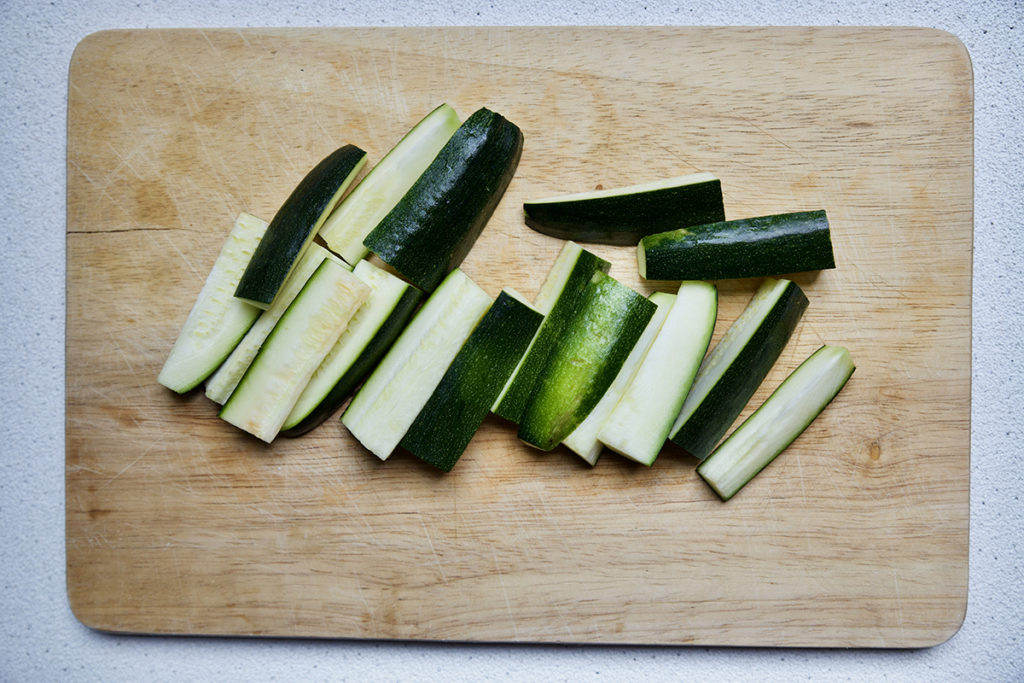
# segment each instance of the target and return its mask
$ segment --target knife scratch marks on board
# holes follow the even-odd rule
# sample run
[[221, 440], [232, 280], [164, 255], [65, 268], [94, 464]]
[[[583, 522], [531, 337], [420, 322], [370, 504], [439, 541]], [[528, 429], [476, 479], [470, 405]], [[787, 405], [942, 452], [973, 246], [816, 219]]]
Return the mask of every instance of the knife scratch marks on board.
[[894, 566], [892, 570], [893, 585], [895, 594], [894, 606], [896, 611], [897, 624], [900, 630], [900, 637], [903, 638], [905, 631], [905, 626], [903, 616], [901, 591], [900, 590], [900, 583], [898, 573]]
[[507, 589], [498, 559], [496, 551], [492, 546], [492, 554], [496, 573], [500, 584], [510, 623], [512, 627], [514, 636], [517, 640], [519, 637], [515, 616], [512, 609]]
[[418, 517], [429, 545], [439, 572], [443, 583], [449, 582], [444, 571], [440, 556], [433, 543], [430, 532], [425, 523], [422, 514], [418, 516]]
[[97, 492], [107, 486], [120, 477], [137, 463], [152, 450], [153, 446], [152, 444], [131, 462], [114, 475], [104, 483], [96, 488]]
[[175, 242], [168, 237], [167, 241], [174, 250], [178, 253], [182, 260], [189, 268], [192, 272], [195, 278], [205, 283], [205, 276], [201, 275], [194, 265], [175, 243]]

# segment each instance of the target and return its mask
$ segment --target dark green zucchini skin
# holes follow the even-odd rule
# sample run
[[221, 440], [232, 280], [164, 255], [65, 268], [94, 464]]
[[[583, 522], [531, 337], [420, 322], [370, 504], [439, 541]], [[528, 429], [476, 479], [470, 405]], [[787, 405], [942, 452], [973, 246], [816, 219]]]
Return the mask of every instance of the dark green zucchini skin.
[[584, 293], [583, 297], [540, 373], [519, 424], [518, 436], [521, 441], [544, 451], [552, 450], [568, 437], [593, 409], [610, 386], [656, 310], [656, 304], [601, 271], [594, 274]]
[[525, 223], [532, 229], [557, 238], [581, 242], [617, 245], [635, 245], [645, 236], [692, 226], [724, 221], [725, 217], [720, 179], [713, 180], [643, 192], [629, 193], [579, 200], [524, 202]]
[[402, 446], [419, 458], [445, 472], [451, 471], [487, 415], [492, 405], [521, 358], [543, 318], [541, 314], [503, 291], [481, 320], [452, 362], [439, 384], [401, 441]]
[[294, 426], [280, 433], [285, 436], [292, 437], [299, 436], [317, 427], [334, 413], [354, 391], [361, 382], [374, 368], [404, 328], [422, 297], [422, 292], [410, 287], [401, 297], [386, 320], [357, 359], [318, 406], [311, 411], [309, 415]]
[[772, 276], [835, 267], [829, 224], [825, 211], [814, 211], [782, 214], [708, 224], [647, 236], [638, 245], [641, 276], [653, 280], [704, 280]]
[[425, 171], [393, 209], [364, 239], [363, 244], [417, 287], [431, 293], [448, 273], [460, 264], [478, 237], [496, 207], [513, 176], [522, 153], [523, 137], [518, 127], [497, 113], [482, 108], [469, 117], [456, 131]]
[[784, 349], [808, 305], [808, 299], [796, 283], [790, 281], [785, 290], [739, 355], [686, 422], [669, 439], [700, 460], [707, 458], [749, 401]]
[[550, 312], [545, 317], [536, 337], [511, 385], [494, 412], [502, 418], [518, 424], [537, 381], [550, 355], [557, 345], [568, 323], [583, 301], [589, 284], [596, 272], [607, 273], [610, 267], [609, 262], [586, 250], [582, 250], [565, 285]]
[[326, 214], [332, 208], [331, 203], [340, 189], [350, 183], [365, 161], [366, 153], [355, 145], [345, 145], [332, 153], [313, 168], [296, 187], [272, 219], [263, 238], [254, 253], [236, 288], [235, 296], [265, 306], [269, 305], [310, 243]]

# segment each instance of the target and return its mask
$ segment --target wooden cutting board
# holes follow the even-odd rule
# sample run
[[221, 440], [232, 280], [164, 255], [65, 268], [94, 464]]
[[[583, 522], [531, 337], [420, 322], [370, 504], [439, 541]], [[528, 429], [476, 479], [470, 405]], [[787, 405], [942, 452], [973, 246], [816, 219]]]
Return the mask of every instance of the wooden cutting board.
[[[764, 28], [418, 28], [382, 29], [117, 31], [91, 35], [78, 47], [70, 68], [68, 128], [66, 511], [68, 591], [73, 612], [90, 627], [119, 632], [554, 642], [910, 647], [938, 644], [956, 631], [965, 613], [968, 557], [972, 211], [972, 73], [967, 52], [952, 35], [926, 29]], [[510, 425], [489, 417], [453, 473], [441, 475], [401, 452], [384, 464], [353, 442], [335, 418], [304, 438], [265, 445], [225, 424], [201, 392], [179, 398], [156, 383], [158, 372], [236, 214], [244, 210], [269, 219], [307, 169], [344, 142], [359, 144], [377, 161], [412, 124], [444, 100], [465, 116], [485, 105], [520, 125], [527, 143], [516, 177], [463, 269], [493, 296], [505, 285], [532, 296], [562, 244], [522, 225], [523, 199], [628, 184], [705, 170], [721, 177], [729, 219], [824, 207], [831, 218], [838, 268], [794, 277], [812, 301], [806, 316], [751, 408], [820, 343], [846, 344], [859, 366], [849, 385], [813, 426], [730, 503], [723, 504], [695, 474], [693, 460], [669, 448], [650, 469], [606, 453], [593, 470], [563, 448], [544, 456], [519, 444]], [[616, 277], [645, 293], [673, 286], [639, 280], [632, 248], [596, 246]], [[718, 338], [743, 308], [757, 281], [721, 282]]]

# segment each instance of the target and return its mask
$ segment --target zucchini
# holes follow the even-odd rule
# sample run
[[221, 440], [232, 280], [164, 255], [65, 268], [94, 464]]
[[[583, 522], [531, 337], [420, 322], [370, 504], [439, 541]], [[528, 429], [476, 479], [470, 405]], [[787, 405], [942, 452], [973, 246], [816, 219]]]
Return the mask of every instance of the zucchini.
[[353, 274], [370, 287], [368, 298], [356, 313], [335, 345], [316, 371], [282, 426], [282, 435], [298, 436], [317, 426], [337, 410], [378, 362], [404, 327], [420, 300], [422, 293], [414, 287], [363, 259], [356, 264]]
[[691, 388], [670, 431], [672, 441], [699, 459], [704, 459], [733, 423], [780, 355], [808, 304], [807, 298], [796, 283], [782, 279], [767, 279], [759, 288], [746, 307], [701, 365]]
[[645, 329], [658, 306], [603, 272], [597, 271], [591, 278], [577, 307], [541, 371], [519, 423], [518, 437], [523, 442], [545, 451], [551, 450], [564, 440], [588, 415], [611, 384]]
[[457, 114], [448, 104], [441, 104], [410, 130], [369, 172], [329, 216], [320, 229], [320, 235], [331, 249], [347, 262], [354, 264], [369, 253], [362, 241], [369, 233], [394, 207], [427, 168], [461, 123]]
[[265, 340], [296, 296], [324, 259], [329, 258], [343, 265], [341, 261], [327, 250], [313, 243], [301, 259], [279, 294], [268, 308], [262, 311], [256, 321], [220, 367], [206, 382], [205, 394], [211, 400], [222, 405], [227, 401], [258, 352]]
[[459, 351], [437, 386], [401, 441], [401, 445], [417, 457], [446, 472], [452, 469], [482, 423], [496, 397], [520, 360], [544, 316], [513, 292], [503, 290]]
[[346, 145], [333, 152], [310, 171], [296, 187], [275, 215], [236, 288], [235, 296], [261, 308], [267, 308], [307, 249], [321, 226], [366, 162], [366, 152], [352, 145]]
[[525, 202], [523, 206], [526, 225], [539, 232], [562, 239], [617, 245], [636, 245], [644, 236], [691, 226], [724, 221], [725, 217], [720, 180], [710, 173], [698, 173], [689, 175], [621, 188], [578, 193]]
[[413, 284], [427, 292], [432, 291], [451, 270], [459, 265], [476, 240], [500, 200], [516, 169], [522, 152], [523, 137], [519, 128], [500, 115], [486, 109], [480, 109], [467, 119], [451, 137], [436, 157], [392, 210], [365, 238], [364, 245]]
[[537, 296], [533, 305], [546, 316], [527, 351], [491, 409], [494, 413], [514, 423], [518, 423], [535, 384], [549, 356], [561, 337], [569, 320], [580, 304], [588, 285], [596, 272], [606, 273], [611, 264], [572, 242], [568, 242], [563, 246]]
[[676, 296], [656, 291], [649, 298], [657, 307], [640, 338], [634, 346], [612, 383], [594, 408], [563, 442], [571, 450], [578, 454], [589, 464], [595, 465], [604, 445], [599, 441], [598, 434], [605, 422], [619, 401], [623, 393], [631, 383], [634, 375], [659, 332]]
[[345, 268], [332, 260], [325, 259], [310, 278], [271, 332], [239, 384], [220, 412], [221, 418], [269, 443], [273, 440], [313, 373], [333, 346], [349, 321], [368, 295], [369, 288]]
[[454, 269], [428, 299], [357, 393], [341, 417], [341, 421], [362, 445], [383, 460], [387, 459], [401, 440], [437, 386], [452, 360], [491, 304], [491, 300], [483, 290], [459, 269]]
[[720, 222], [670, 231], [644, 237], [637, 246], [639, 274], [644, 278], [659, 280], [706, 280], [770, 276], [835, 267], [829, 224], [825, 211], [819, 210]]
[[232, 294], [251, 256], [267, 229], [267, 222], [246, 213], [241, 213], [235, 220], [233, 227], [218, 256], [158, 376], [159, 383], [178, 393], [185, 393], [198, 385], [217, 369], [260, 314], [260, 309], [234, 298]]
[[853, 374], [855, 367], [847, 348], [824, 345], [803, 362], [750, 417], [745, 420], [696, 470], [723, 500], [728, 500], [755, 476], [798, 437], [835, 397]]
[[713, 284], [699, 281], [685, 281], [680, 286], [665, 321], [629, 385], [604, 423], [598, 437], [603, 444], [619, 454], [650, 467], [662, 448], [708, 348], [717, 317], [717, 290]]

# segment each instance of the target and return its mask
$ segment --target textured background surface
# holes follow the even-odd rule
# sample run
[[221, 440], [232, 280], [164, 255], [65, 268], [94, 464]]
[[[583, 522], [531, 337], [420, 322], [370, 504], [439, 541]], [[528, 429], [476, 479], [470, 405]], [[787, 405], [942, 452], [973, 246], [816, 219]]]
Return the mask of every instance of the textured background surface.
[[[385, 9], [373, 2], [325, 3], [170, 1], [162, 2], [0, 3], [0, 67], [5, 108], [0, 143], [6, 163], [0, 170], [5, 199], [0, 208], [3, 334], [0, 338], [0, 381], [5, 386], [0, 464], [0, 611], [1, 679], [130, 680], [213, 676], [218, 679], [537, 679], [554, 680], [679, 679], [837, 679], [1019, 680], [1024, 677], [1021, 605], [1024, 601], [1024, 563], [1021, 558], [1020, 394], [1024, 393], [1022, 250], [1016, 238], [1023, 223], [1024, 174], [1019, 161], [1024, 135], [1024, 88], [1021, 58], [1024, 9], [1019, 1], [977, 2], [968, 8], [930, 8], [927, 3], [805, 2], [795, 9], [768, 9], [754, 2], [618, 3], [469, 2], [455, 10], [441, 3], [398, 3]], [[105, 28], [215, 26], [479, 25], [497, 24], [921, 25], [949, 30], [962, 40], [972, 55], [975, 72], [976, 123], [971, 552], [969, 605], [963, 629], [948, 642], [930, 650], [903, 652], [465, 646], [406, 643], [172, 639], [106, 636], [81, 627], [68, 608], [64, 588], [63, 505], [64, 171], [67, 66], [76, 43], [87, 34]]]

